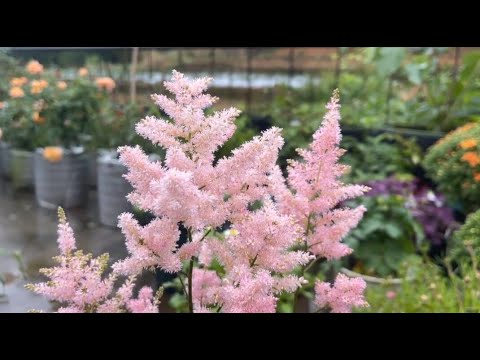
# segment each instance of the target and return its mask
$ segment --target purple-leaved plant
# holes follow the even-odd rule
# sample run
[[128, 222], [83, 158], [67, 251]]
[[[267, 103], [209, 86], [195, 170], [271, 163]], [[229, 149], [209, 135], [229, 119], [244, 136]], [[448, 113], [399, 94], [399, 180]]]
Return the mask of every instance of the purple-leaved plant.
[[399, 180], [394, 177], [390, 177], [385, 179], [373, 181], [366, 183], [371, 189], [367, 196], [396, 195], [401, 195], [405, 197], [405, 202], [406, 206], [411, 212], [414, 218], [422, 225], [426, 238], [432, 245], [439, 246], [445, 245], [446, 239], [446, 233], [451, 227], [455, 226], [454, 215], [453, 211], [446, 203], [445, 197], [441, 194], [435, 192], [429, 187], [418, 179], [407, 181], [403, 181]]

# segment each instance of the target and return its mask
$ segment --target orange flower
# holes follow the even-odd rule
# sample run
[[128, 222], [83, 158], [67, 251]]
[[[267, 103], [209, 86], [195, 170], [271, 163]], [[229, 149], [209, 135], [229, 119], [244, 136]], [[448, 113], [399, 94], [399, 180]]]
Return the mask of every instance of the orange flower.
[[65, 90], [67, 87], [67, 83], [64, 81], [58, 81], [57, 84], [57, 88], [61, 90]]
[[5, 102], [0, 102], [0, 110], [4, 108], [5, 106]]
[[100, 77], [95, 80], [96, 84], [99, 89], [104, 89], [110, 92], [111, 91], [116, 87], [115, 81], [109, 77]]
[[464, 154], [461, 159], [466, 162], [468, 162], [471, 167], [474, 167], [480, 164], [480, 156], [475, 152], [469, 151]]
[[51, 162], [58, 162], [62, 160], [63, 156], [63, 149], [60, 147], [51, 146], [53, 147], [45, 147], [43, 151], [43, 157], [47, 160]]
[[20, 77], [16, 78], [12, 78], [10, 81], [10, 85], [13, 87], [20, 87], [24, 85], [28, 82], [28, 79], [25, 77]]
[[462, 149], [468, 149], [476, 146], [477, 145], [477, 141], [475, 139], [471, 138], [469, 139], [467, 139], [460, 142], [459, 145]]
[[19, 98], [24, 96], [25, 95], [23, 90], [19, 87], [12, 87], [9, 92], [9, 95], [13, 98]]
[[34, 112], [33, 117], [33, 121], [37, 124], [44, 124], [45, 122], [45, 117], [40, 116], [39, 112]]
[[457, 129], [456, 128], [456, 132], [462, 132], [467, 131], [476, 126], [478, 124], [474, 123], [469, 123], [465, 125]]
[[84, 77], [88, 75], [89, 73], [88, 69], [85, 67], [83, 67], [78, 70], [78, 74], [80, 77]]
[[480, 173], [474, 173], [474, 179], [476, 182], [480, 182]]
[[31, 74], [38, 74], [42, 73], [44, 69], [42, 65], [37, 61], [35, 60], [31, 60], [26, 66], [26, 70]]
[[43, 80], [33, 80], [31, 83], [31, 93], [34, 94], [40, 94], [47, 86], [48, 88], [48, 83], [47, 81], [42, 79]]

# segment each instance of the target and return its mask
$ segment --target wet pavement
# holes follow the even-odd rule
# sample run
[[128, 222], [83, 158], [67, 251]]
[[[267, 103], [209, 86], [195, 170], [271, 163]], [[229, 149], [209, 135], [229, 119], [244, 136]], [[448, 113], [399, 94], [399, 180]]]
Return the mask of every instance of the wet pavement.
[[[6, 283], [3, 288], [0, 282], [0, 312], [25, 312], [31, 309], [47, 311], [52, 311], [53, 305], [41, 297], [36, 295], [25, 289], [23, 285], [29, 282], [36, 282], [43, 279], [37, 271], [43, 267], [48, 267], [53, 265], [52, 257], [58, 255], [56, 239], [57, 219], [56, 211], [40, 208], [36, 203], [33, 191], [13, 191], [9, 183], [0, 179], [0, 274]], [[98, 223], [98, 210], [96, 196], [96, 191], [92, 190], [89, 194], [88, 204], [85, 208], [66, 209], [67, 218], [75, 232], [78, 247], [97, 256], [106, 252], [110, 253], [110, 259], [111, 263], [126, 256], [124, 238], [119, 229], [106, 227]], [[153, 277], [148, 276], [141, 281], [152, 286]], [[20, 261], [9, 255], [16, 251], [20, 252]]]

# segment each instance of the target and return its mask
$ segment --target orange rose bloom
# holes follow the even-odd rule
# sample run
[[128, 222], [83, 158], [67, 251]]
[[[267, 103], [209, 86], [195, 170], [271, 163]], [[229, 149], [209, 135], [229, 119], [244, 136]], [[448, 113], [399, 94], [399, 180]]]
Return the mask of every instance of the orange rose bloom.
[[474, 178], [476, 182], [480, 182], [480, 173], [475, 173], [474, 176]]
[[5, 103], [4, 102], [0, 102], [0, 110], [4, 108], [5, 107]]
[[38, 74], [42, 73], [44, 69], [42, 65], [37, 61], [35, 60], [31, 60], [26, 66], [26, 70], [31, 74]]
[[115, 81], [112, 79], [108, 77], [100, 77], [95, 80], [96, 84], [99, 89], [104, 89], [110, 92], [111, 91], [116, 87]]
[[42, 79], [43, 80], [33, 80], [31, 83], [31, 93], [34, 94], [40, 94], [47, 86], [48, 88], [48, 83], [47, 81]]
[[12, 78], [10, 81], [10, 85], [13, 87], [20, 87], [24, 85], [28, 82], [28, 79], [25, 77], [21, 77], [17, 78]]
[[472, 139], [467, 139], [460, 142], [459, 145], [462, 149], [468, 149], [476, 146], [477, 145], [477, 141], [475, 139], [471, 138]]
[[466, 162], [468, 162], [471, 167], [474, 167], [480, 164], [480, 156], [475, 152], [469, 151], [464, 154], [461, 159]]
[[23, 90], [19, 87], [12, 87], [9, 92], [9, 95], [13, 98], [19, 98], [24, 96], [25, 95]]
[[83, 67], [78, 70], [78, 74], [80, 77], [84, 77], [88, 75], [89, 73], [88, 69], [85, 67]]
[[64, 81], [58, 81], [57, 84], [57, 88], [61, 90], [65, 90], [67, 87], [67, 83]]
[[39, 112], [34, 112], [33, 117], [33, 121], [37, 124], [44, 124], [45, 122], [45, 117], [40, 116]]
[[51, 146], [53, 147], [45, 147], [43, 153], [43, 157], [47, 160], [51, 162], [58, 162], [62, 160], [63, 156], [63, 149], [60, 147]]

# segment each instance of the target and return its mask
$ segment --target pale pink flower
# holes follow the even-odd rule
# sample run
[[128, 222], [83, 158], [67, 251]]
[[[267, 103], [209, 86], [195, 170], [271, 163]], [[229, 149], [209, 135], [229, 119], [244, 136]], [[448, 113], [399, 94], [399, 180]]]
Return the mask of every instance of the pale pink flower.
[[158, 308], [155, 303], [153, 299], [153, 290], [149, 287], [143, 287], [139, 292], [137, 299], [130, 299], [126, 305], [129, 311], [133, 313], [158, 313]]
[[58, 246], [62, 255], [66, 255], [70, 252], [76, 249], [75, 240], [73, 231], [68, 222], [63, 223], [61, 222], [58, 226]]
[[288, 171], [288, 182], [293, 192], [288, 189], [278, 168], [271, 174], [271, 180], [275, 187], [275, 197], [279, 202], [282, 211], [295, 217], [298, 224], [302, 226], [307, 247], [313, 254], [329, 259], [337, 259], [351, 253], [351, 249], [341, 241], [360, 221], [366, 209], [361, 206], [355, 209], [333, 209], [342, 201], [362, 195], [369, 188], [358, 185], [344, 185], [340, 179], [347, 169], [344, 165], [338, 164], [338, 160], [344, 152], [339, 146], [341, 138], [339, 122], [340, 118], [338, 93], [334, 93], [330, 101], [326, 106], [327, 110], [321, 128], [314, 133], [313, 140], [308, 149], [298, 151], [303, 161], [291, 161]]
[[386, 296], [389, 300], [393, 300], [397, 295], [398, 294], [394, 291], [391, 290], [386, 292]]
[[255, 272], [245, 266], [233, 268], [227, 277], [220, 291], [220, 297], [222, 305], [222, 312], [229, 313], [274, 313], [276, 309], [277, 298], [273, 295], [275, 281], [268, 270], [260, 269]]
[[[338, 95], [334, 94], [330, 102], [321, 128], [314, 134], [312, 143], [307, 150], [300, 150], [301, 160], [291, 162], [287, 182], [276, 162], [284, 141], [278, 128], [269, 129], [233, 151], [231, 156], [215, 161], [215, 152], [235, 133], [235, 119], [240, 113], [235, 107], [207, 114], [203, 111], [218, 99], [205, 93], [212, 78], [189, 79], [175, 70], [171, 79], [163, 84], [173, 97], [155, 94], [151, 97], [170, 119], [147, 116], [136, 125], [136, 133], [165, 149], [165, 159], [152, 162], [139, 146], [124, 146], [119, 148], [120, 160], [129, 169], [125, 177], [134, 186], [127, 198], [132, 204], [156, 217], [143, 227], [128, 213], [119, 215], [119, 226], [125, 236], [129, 256], [113, 265], [114, 272], [107, 278], [101, 277], [107, 261], [104, 256], [96, 259], [75, 251], [73, 233], [66, 223], [61, 223], [59, 228], [60, 266], [47, 271], [53, 282], [35, 285], [34, 290], [50, 298], [67, 303], [65, 311], [114, 312], [156, 312], [158, 300], [151, 289], [143, 288], [134, 299], [134, 277], [129, 278], [115, 293], [113, 285], [117, 275], [137, 275], [143, 271], [156, 269], [179, 274], [187, 285], [191, 273], [192, 302], [193, 312], [275, 312], [279, 296], [283, 293], [294, 293], [309, 282], [302, 276], [293, 275], [295, 270], [304, 268], [317, 258], [336, 259], [349, 254], [352, 250], [340, 241], [358, 224], [366, 208], [337, 208], [342, 201], [362, 195], [368, 188], [344, 184], [339, 180], [348, 168], [338, 162], [344, 151], [338, 147], [341, 139]], [[333, 312], [348, 312], [352, 306], [365, 306], [362, 293], [365, 285], [360, 279], [348, 279], [339, 275], [334, 285], [319, 282], [315, 285], [317, 306], [329, 306]], [[187, 228], [188, 242], [179, 247], [180, 224]], [[216, 228], [230, 224], [230, 231], [219, 234]]]
[[134, 278], [129, 278], [115, 295], [114, 284], [117, 277], [113, 274], [103, 278], [103, 274], [107, 267], [108, 259], [107, 253], [95, 259], [91, 254], [85, 254], [81, 251], [72, 252], [75, 248], [75, 240], [73, 231], [66, 220], [63, 210], [59, 209], [58, 242], [61, 255], [55, 258], [59, 266], [40, 270], [50, 281], [26, 286], [31, 290], [46, 297], [47, 299], [65, 304], [67, 305], [59, 308], [58, 312], [120, 312], [124, 311], [147, 312], [158, 312], [158, 300], [153, 298], [153, 290], [141, 289], [138, 299], [133, 299], [132, 294]]
[[192, 284], [192, 288], [193, 300], [195, 307], [199, 309], [204, 308], [209, 305], [214, 305], [218, 303], [219, 297], [219, 293], [221, 288], [222, 282], [220, 278], [215, 271], [199, 269], [195, 268], [193, 271]]
[[317, 281], [315, 285], [315, 303], [319, 308], [330, 307], [331, 311], [335, 313], [346, 313], [351, 312], [352, 307], [367, 307], [368, 305], [364, 298], [363, 293], [366, 287], [365, 281], [361, 277], [349, 278], [342, 274], [338, 274], [334, 284], [332, 285], [329, 283]]
[[140, 226], [131, 213], [124, 213], [119, 216], [119, 226], [126, 238], [126, 243], [127, 249], [130, 255], [127, 259], [117, 262], [114, 266], [114, 270], [123, 274], [138, 274], [144, 269], [152, 268], [159, 266], [164, 270], [168, 272], [178, 272], [181, 268], [181, 263], [179, 257], [173, 252], [176, 250], [177, 242], [180, 233], [177, 224], [165, 218], [157, 218], [144, 227]]

